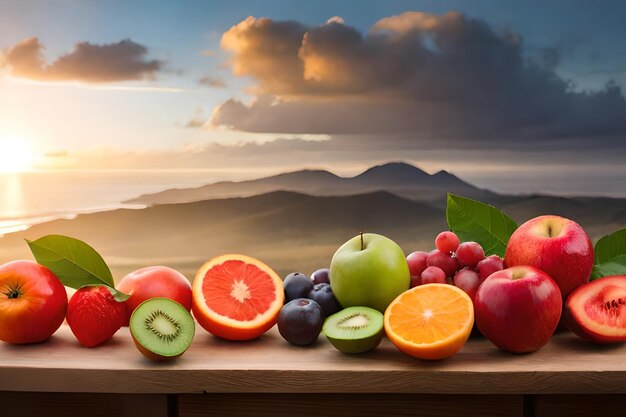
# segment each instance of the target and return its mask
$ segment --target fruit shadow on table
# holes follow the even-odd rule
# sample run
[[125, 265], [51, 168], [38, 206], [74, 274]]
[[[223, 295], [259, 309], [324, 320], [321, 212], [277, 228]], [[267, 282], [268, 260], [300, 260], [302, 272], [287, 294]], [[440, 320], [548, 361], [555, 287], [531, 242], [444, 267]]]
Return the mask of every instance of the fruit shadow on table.
[[596, 353], [604, 351], [609, 351], [621, 349], [623, 347], [623, 343], [611, 343], [601, 344], [595, 343], [582, 339], [571, 332], [565, 331], [562, 337], [553, 337], [550, 342], [561, 348], [582, 353]]

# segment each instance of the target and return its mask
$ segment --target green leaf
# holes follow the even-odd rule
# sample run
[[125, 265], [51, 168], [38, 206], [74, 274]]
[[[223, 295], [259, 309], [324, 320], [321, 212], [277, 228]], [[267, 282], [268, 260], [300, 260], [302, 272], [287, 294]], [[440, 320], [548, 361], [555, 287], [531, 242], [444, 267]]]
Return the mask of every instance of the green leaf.
[[605, 236], [600, 239], [596, 244], [594, 249], [595, 257], [595, 264], [602, 264], [610, 262], [616, 262], [616, 259], [626, 261], [626, 228], [625, 228]]
[[595, 279], [606, 276], [617, 275], [626, 275], [626, 229], [622, 229], [611, 234], [604, 236], [596, 243], [594, 251], [595, 255], [595, 264], [590, 278]]
[[457, 234], [462, 241], [475, 241], [481, 244], [487, 255], [495, 254], [501, 257], [504, 256], [507, 244], [509, 239], [512, 234], [518, 227], [515, 221], [496, 207], [472, 199], [461, 197], [448, 192], [446, 215], [447, 220], [450, 230]]
[[604, 264], [594, 265], [591, 276], [591, 280], [593, 280], [604, 277], [608, 276], [619, 275], [626, 275], [626, 265], [617, 263], [610, 262]]
[[118, 301], [123, 301], [125, 295], [114, 289], [114, 281], [110, 269], [96, 250], [84, 242], [74, 238], [60, 235], [48, 235], [34, 241], [26, 240], [37, 262], [49, 269], [59, 278], [64, 285], [76, 289], [90, 285], [104, 285], [110, 288]]

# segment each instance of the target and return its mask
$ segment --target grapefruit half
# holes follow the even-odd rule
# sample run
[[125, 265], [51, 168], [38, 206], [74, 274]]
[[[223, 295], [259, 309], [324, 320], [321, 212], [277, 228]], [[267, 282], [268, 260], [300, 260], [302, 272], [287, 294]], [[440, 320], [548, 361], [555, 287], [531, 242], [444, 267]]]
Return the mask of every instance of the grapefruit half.
[[237, 254], [228, 254], [211, 259], [202, 266], [197, 273], [192, 288], [193, 302], [192, 311], [199, 324], [211, 334], [227, 340], [247, 340], [257, 338], [274, 326], [284, 302], [284, 290], [282, 280], [269, 266], [254, 258]]

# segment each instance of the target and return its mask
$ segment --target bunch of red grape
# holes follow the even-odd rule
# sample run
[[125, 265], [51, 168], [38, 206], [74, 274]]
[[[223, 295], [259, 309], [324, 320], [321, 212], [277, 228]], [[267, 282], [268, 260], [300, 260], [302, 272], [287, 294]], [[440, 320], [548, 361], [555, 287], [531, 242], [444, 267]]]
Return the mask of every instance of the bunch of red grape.
[[503, 259], [496, 255], [486, 256], [482, 247], [478, 242], [467, 242], [461, 243], [459, 237], [451, 231], [443, 231], [435, 239], [436, 249], [430, 252], [415, 251], [407, 256], [407, 260], [411, 274], [411, 288], [419, 285], [431, 283], [447, 283], [463, 289], [473, 300], [479, 286], [488, 276], [497, 271], [504, 269]]

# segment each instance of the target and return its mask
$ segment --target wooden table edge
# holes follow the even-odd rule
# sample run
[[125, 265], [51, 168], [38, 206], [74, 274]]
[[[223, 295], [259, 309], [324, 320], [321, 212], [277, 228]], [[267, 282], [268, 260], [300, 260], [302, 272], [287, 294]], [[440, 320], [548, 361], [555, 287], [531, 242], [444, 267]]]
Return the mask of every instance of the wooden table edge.
[[72, 369], [50, 368], [5, 367], [0, 369], [0, 391], [39, 392], [166, 394], [228, 393], [370, 393], [463, 394], [626, 394], [626, 373], [622, 371], [555, 371], [545, 372], [530, 371], [518, 372], [434, 371], [416, 373], [412, 371], [290, 370], [204, 370], [176, 369], [158, 370]]

